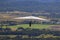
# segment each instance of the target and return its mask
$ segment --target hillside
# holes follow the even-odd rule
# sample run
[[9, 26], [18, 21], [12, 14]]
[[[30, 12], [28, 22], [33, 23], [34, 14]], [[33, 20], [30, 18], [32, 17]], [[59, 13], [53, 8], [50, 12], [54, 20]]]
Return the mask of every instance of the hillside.
[[[14, 17], [14, 15], [18, 16], [16, 15], [20, 16], [24, 16], [28, 15], [29, 17], [29, 15], [38, 16], [45, 16], [53, 18], [60, 18], [60, 0], [0, 0], [0, 12], [4, 12], [11, 11], [9, 12], [13, 11], [11, 12], [15, 11], [20, 11], [21, 12], [22, 10], [23, 13], [22, 14], [18, 15], [19, 14], [13, 14]], [[25, 12], [29, 12], [26, 14], [24, 12]], [[13, 15], [11, 13], [9, 14]], [[6, 13], [5, 14], [6, 16]]]
[[56, 1], [58, 0], [52, 0], [54, 1], [50, 0], [44, 0], [46, 1], [42, 0], [1, 0], [0, 3], [0, 11], [15, 11], [13, 10], [18, 11], [33, 12], [38, 12], [42, 11], [49, 12], [59, 12], [60, 14], [60, 0]]
[[[10, 20], [17, 17], [21, 17], [24, 16], [22, 17], [27, 16], [35, 16], [45, 18], [49, 19], [53, 18], [51, 19], [57, 19], [55, 18], [59, 19], [60, 19], [60, 18], [59, 12], [57, 15], [57, 13], [52, 15], [51, 13], [45, 12], [33, 13], [35, 12], [29, 13], [31, 12], [27, 12], [15, 11], [11, 11], [9, 12], [0, 12], [0, 20]], [[57, 16], [58, 14], [59, 16]]]

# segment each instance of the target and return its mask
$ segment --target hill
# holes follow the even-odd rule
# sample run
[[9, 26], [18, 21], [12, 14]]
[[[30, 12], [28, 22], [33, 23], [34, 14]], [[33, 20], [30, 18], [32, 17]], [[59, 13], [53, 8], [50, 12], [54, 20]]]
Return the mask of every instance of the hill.
[[[26, 14], [23, 13], [23, 15], [20, 15], [20, 16], [23, 16], [28, 14], [28, 17], [29, 15], [33, 15], [33, 16], [47, 16], [47, 17], [51, 17], [51, 18], [60, 18], [60, 0], [0, 0], [0, 12], [6, 12], [6, 11], [10, 11], [10, 12], [12, 11], [13, 12], [13, 11], [22, 11], [22, 12], [29, 12]], [[6, 13], [5, 14], [6, 14]], [[14, 14], [15, 15], [15, 14]], [[19, 16], [19, 15], [18, 16]]]
[[30, 12], [38, 12], [42, 11], [49, 12], [60, 12], [60, 0], [56, 1], [58, 0], [1, 0], [0, 3], [0, 11], [15, 11], [13, 10], [17, 11], [15, 10], [19, 11]]

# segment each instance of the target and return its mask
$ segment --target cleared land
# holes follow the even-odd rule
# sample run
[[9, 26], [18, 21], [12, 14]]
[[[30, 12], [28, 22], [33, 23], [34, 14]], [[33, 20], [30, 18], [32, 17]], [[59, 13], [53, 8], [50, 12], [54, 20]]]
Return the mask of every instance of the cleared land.
[[[31, 25], [33, 26], [29, 27], [29, 24], [20, 24], [20, 25], [8, 26], [6, 27], [13, 28], [17, 28], [21, 27], [25, 28], [30, 28], [34, 29], [32, 28], [37, 29], [46, 29], [50, 27], [51, 26], [53, 25], [43, 24], [33, 24]], [[4, 29], [6, 26], [3, 26]]]

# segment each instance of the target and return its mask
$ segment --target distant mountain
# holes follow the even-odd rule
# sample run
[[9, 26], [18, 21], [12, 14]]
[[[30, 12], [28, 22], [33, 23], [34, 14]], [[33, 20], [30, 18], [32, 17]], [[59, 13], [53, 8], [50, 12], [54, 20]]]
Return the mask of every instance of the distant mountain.
[[60, 12], [60, 0], [0, 0], [0, 11], [12, 11], [16, 10], [19, 11], [32, 12], [40, 12], [41, 11], [50, 12], [54, 13], [52, 12]]

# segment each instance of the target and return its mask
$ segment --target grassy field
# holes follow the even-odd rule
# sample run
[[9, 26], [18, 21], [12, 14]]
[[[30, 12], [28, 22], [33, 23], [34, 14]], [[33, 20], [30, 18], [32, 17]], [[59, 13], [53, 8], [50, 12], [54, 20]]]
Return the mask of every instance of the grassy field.
[[[8, 26], [6, 27], [12, 28], [16, 28], [20, 27], [27, 28], [31, 28], [34, 29], [32, 28], [37, 29], [44, 29], [45, 27], [45, 29], [50, 27], [51, 26], [53, 25], [43, 24], [33, 24], [31, 25], [33, 26], [29, 27], [29, 24], [21, 24], [19, 25], [12, 26]], [[3, 26], [4, 29], [6, 26]]]

